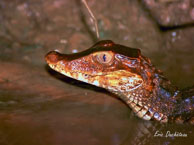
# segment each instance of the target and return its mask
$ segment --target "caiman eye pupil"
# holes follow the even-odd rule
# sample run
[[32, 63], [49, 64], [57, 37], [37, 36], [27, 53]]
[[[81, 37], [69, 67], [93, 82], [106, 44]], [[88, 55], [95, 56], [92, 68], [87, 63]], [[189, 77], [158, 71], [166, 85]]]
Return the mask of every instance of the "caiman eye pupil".
[[103, 57], [103, 61], [106, 62], [106, 55], [104, 53]]

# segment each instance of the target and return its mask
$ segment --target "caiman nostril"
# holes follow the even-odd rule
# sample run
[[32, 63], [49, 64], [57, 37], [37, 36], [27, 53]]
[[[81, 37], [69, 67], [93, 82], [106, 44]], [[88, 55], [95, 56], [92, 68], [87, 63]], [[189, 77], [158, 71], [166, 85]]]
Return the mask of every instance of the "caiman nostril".
[[55, 51], [50, 51], [52, 52], [47, 53], [45, 57], [45, 59], [47, 62], [48, 63], [55, 63], [59, 61], [60, 60], [60, 56], [61, 54]]

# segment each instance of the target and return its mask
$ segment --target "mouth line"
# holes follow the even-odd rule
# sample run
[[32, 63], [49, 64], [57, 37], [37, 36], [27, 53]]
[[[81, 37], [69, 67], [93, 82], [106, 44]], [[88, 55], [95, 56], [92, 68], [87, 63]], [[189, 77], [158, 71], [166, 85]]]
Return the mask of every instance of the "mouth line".
[[85, 79], [94, 77], [106, 75], [108, 73], [98, 73], [94, 75], [88, 74], [90, 73], [85, 73], [77, 71], [69, 71], [64, 69], [60, 69], [62, 68], [55, 66], [57, 65], [53, 65], [49, 64], [50, 67], [54, 70], [66, 76], [76, 79], [77, 78], [73, 76], [76, 74], [77, 75], [82, 75]]
[[[62, 69], [59, 67], [57, 67], [53, 65], [49, 65], [51, 68], [60, 73], [64, 75], [73, 79], [74, 79], [87, 83], [100, 87], [105, 88], [107, 88], [107, 86], [100, 83], [101, 81], [102, 80], [98, 77], [103, 76], [101, 77], [108, 75], [106, 76], [110, 75], [110, 77], [115, 74], [112, 73], [114, 72], [107, 72], [105, 73], [101, 72], [93, 75], [88, 73], [84, 73], [79, 71], [70, 71], [63, 69]], [[136, 89], [137, 89], [143, 85], [143, 82], [141, 82], [141, 83], [136, 86], [133, 87], [133, 88], [126, 90], [128, 91], [132, 91]], [[118, 78], [122, 80], [122, 76], [117, 76], [113, 76], [113, 78]]]
[[109, 73], [98, 73], [94, 75], [87, 73], [77, 72], [73, 71], [70, 73], [74, 73], [81, 74], [86, 77], [92, 77], [103, 76], [107, 74]]

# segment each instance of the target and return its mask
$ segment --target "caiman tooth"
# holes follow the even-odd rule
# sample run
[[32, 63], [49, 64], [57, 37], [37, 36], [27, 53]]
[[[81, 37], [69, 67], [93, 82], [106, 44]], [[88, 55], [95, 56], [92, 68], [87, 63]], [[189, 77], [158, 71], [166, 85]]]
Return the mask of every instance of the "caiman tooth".
[[100, 86], [100, 84], [98, 80], [94, 80], [92, 84], [96, 86]]
[[[70, 72], [70, 76], [74, 78], [75, 80], [75, 74]], [[77, 78], [76, 77], [76, 79], [77, 79]]]
[[71, 76], [70, 72], [65, 72], [64, 74], [70, 77], [71, 77]]
[[85, 80], [82, 75], [81, 73], [75, 73], [78, 80], [85, 81]]

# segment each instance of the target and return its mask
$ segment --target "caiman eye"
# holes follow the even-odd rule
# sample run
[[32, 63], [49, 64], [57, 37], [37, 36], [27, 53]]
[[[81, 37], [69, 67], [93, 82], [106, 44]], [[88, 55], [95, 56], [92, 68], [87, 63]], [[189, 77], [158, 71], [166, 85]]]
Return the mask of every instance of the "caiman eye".
[[113, 55], [107, 52], [103, 52], [101, 53], [100, 53], [96, 55], [97, 59], [97, 60], [99, 63], [108, 64], [112, 62], [113, 56]]

